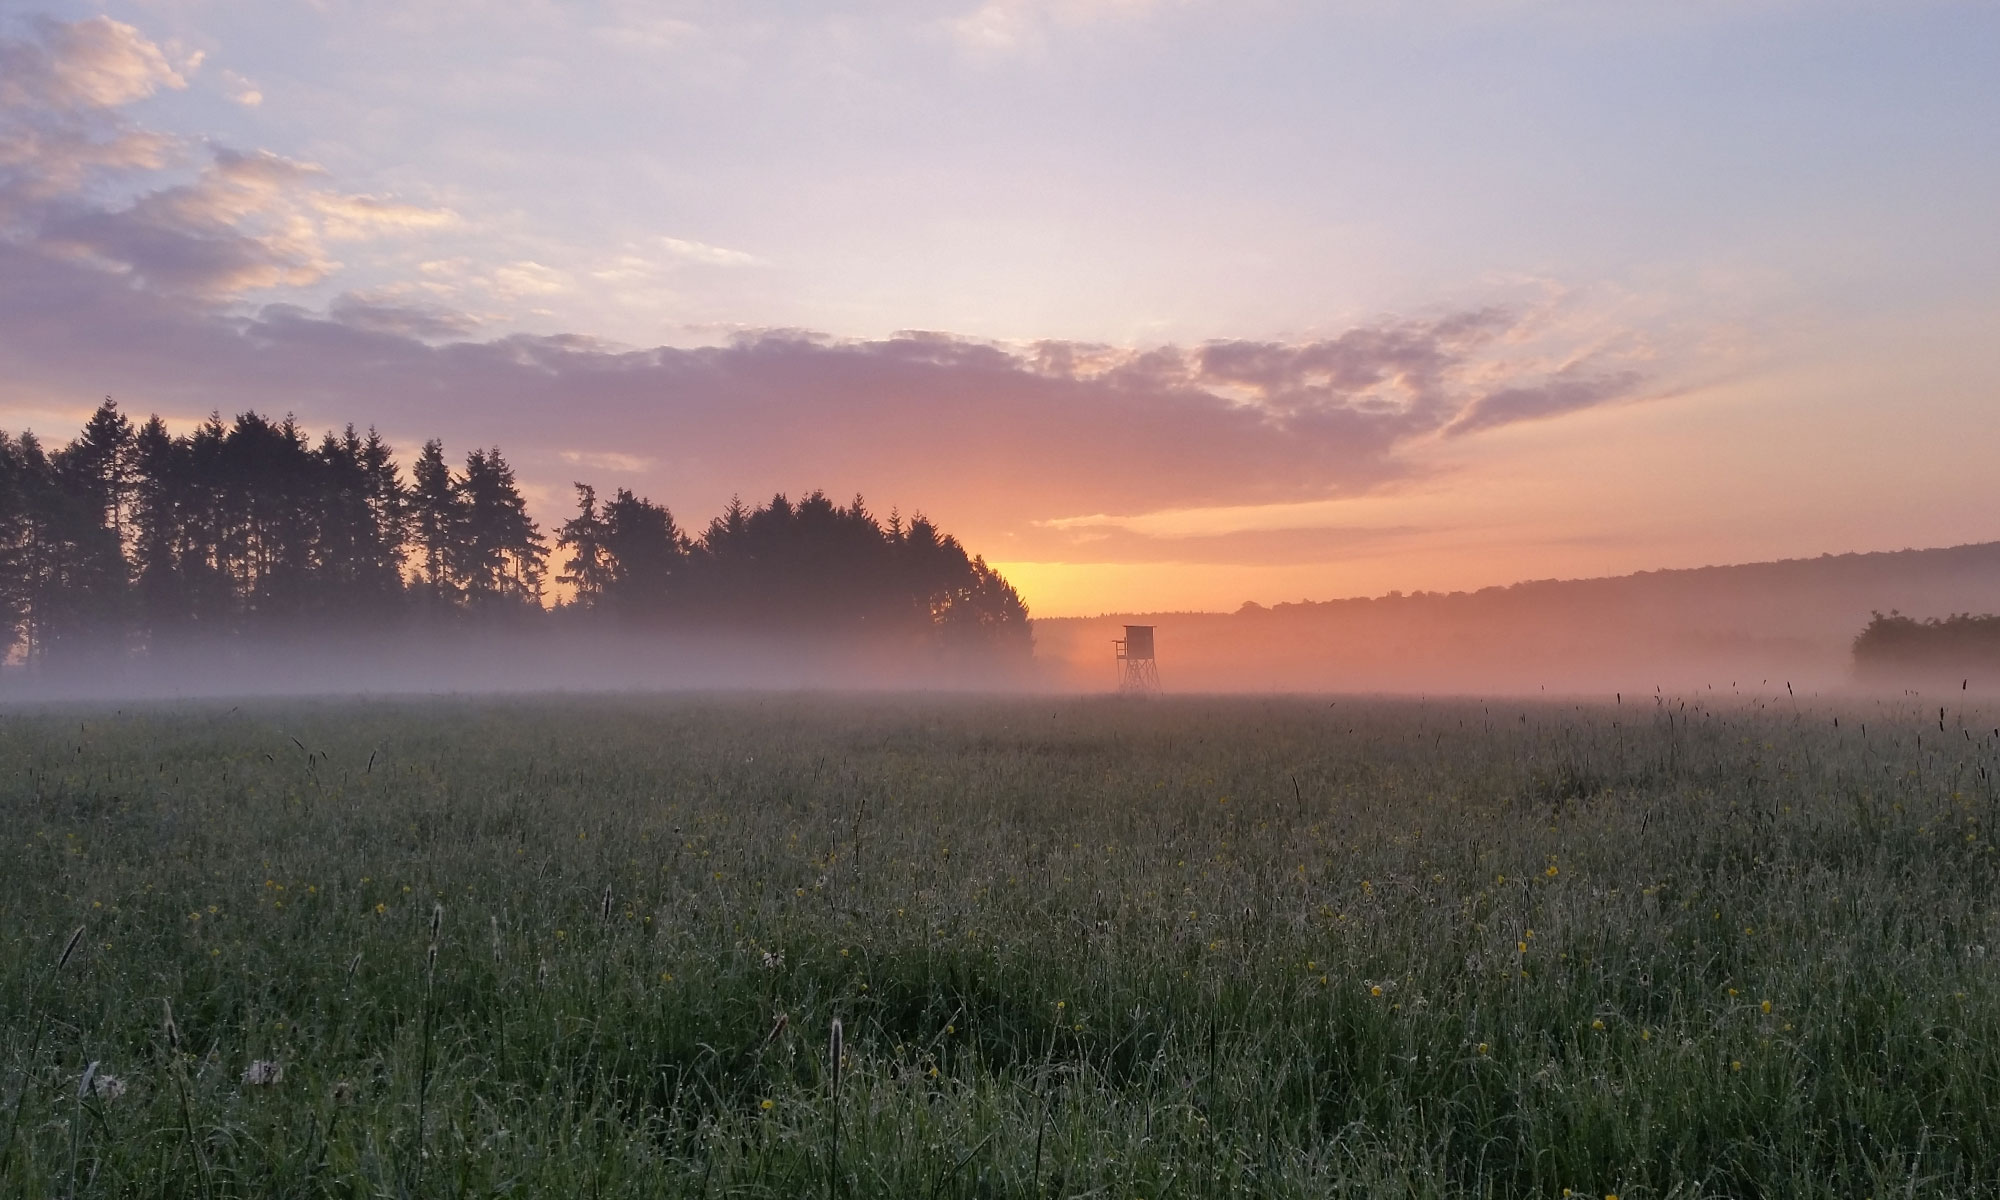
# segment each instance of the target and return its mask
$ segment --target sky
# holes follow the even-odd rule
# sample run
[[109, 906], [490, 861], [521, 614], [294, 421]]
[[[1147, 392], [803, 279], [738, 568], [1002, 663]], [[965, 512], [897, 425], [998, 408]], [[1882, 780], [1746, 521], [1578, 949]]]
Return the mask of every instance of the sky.
[[828, 0], [787, 4], [690, 0], [0, 0], [0, 427], [66, 440], [104, 395], [183, 430], [212, 411], [294, 413], [308, 429], [377, 425], [408, 462], [422, 440], [504, 449], [545, 528], [564, 518], [576, 480], [646, 493], [698, 530], [735, 495], [861, 494], [876, 513], [923, 511], [1009, 575], [1038, 616], [1201, 609], [2000, 539], [2000, 231], [2000, 4], [1919, 0], [1325, 0]]

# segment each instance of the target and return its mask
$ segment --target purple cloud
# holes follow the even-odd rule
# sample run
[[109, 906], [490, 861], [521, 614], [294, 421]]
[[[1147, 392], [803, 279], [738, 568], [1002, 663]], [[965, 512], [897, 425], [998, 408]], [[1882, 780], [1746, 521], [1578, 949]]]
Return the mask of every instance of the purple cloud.
[[108, 272], [18, 243], [0, 243], [0, 352], [12, 366], [0, 399], [115, 393], [130, 407], [186, 416], [248, 408], [296, 411], [308, 424], [373, 423], [408, 440], [440, 434], [460, 446], [501, 442], [529, 477], [557, 490], [568, 481], [561, 451], [640, 454], [655, 460], [654, 493], [704, 513], [732, 494], [817, 486], [901, 499], [963, 524], [998, 526], [1092, 512], [1137, 513], [1159, 508], [1291, 501], [1360, 492], [1408, 473], [1399, 451], [1417, 439], [1549, 415], [1633, 396], [1637, 377], [1524, 376], [1510, 388], [1474, 386], [1493, 372], [1480, 350], [1519, 320], [1496, 312], [1386, 323], [1306, 345], [1231, 343], [1130, 352], [1062, 342], [1020, 349], [930, 332], [851, 342], [773, 331], [702, 349], [617, 349], [586, 337], [511, 336], [489, 341], [445, 341], [471, 328], [458, 314], [341, 300], [329, 316], [276, 304], [245, 316], [178, 302], [153, 290], [145, 277]]

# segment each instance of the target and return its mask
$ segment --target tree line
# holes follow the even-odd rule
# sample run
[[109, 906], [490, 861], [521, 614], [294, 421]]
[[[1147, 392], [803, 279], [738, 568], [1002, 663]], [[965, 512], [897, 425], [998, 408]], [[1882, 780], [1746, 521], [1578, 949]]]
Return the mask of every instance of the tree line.
[[1955, 614], [1945, 618], [1916, 619], [1892, 610], [1888, 616], [1876, 611], [1851, 646], [1857, 674], [1866, 679], [1891, 679], [1919, 674], [1943, 678], [1980, 674], [1989, 685], [2000, 671], [2000, 615]]
[[[736, 501], [697, 535], [684, 531], [667, 508], [620, 487], [608, 498], [578, 482], [576, 512], [549, 539], [531, 517], [512, 468], [497, 447], [472, 450], [456, 468], [437, 439], [423, 444], [407, 476], [377, 431], [327, 431], [316, 442], [289, 416], [280, 421], [247, 411], [226, 424], [218, 414], [176, 436], [156, 414], [137, 426], [107, 397], [70, 444], [50, 450], [33, 433], [0, 434], [0, 659], [38, 664], [147, 652], [185, 640], [463, 626], [766, 630], [785, 634], [862, 636], [928, 644], [956, 652], [1025, 657], [1031, 648], [1026, 606], [1003, 577], [922, 516], [875, 518], [859, 498], [840, 506], [817, 490], [794, 502], [781, 494], [754, 509]], [[546, 604], [552, 579], [563, 599]]]

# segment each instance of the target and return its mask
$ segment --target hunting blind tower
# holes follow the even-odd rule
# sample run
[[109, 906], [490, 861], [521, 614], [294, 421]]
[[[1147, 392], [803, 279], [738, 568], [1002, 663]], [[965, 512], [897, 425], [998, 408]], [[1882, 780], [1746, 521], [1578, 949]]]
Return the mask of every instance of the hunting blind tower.
[[1120, 669], [1120, 694], [1139, 695], [1157, 694], [1161, 690], [1154, 650], [1154, 626], [1126, 625], [1124, 639], [1114, 641], [1115, 658]]

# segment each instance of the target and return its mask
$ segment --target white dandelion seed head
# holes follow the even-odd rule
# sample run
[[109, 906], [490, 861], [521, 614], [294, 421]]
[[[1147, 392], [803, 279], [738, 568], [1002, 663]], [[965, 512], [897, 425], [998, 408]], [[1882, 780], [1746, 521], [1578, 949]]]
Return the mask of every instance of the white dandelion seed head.
[[266, 1086], [273, 1085], [281, 1081], [283, 1076], [283, 1068], [279, 1062], [267, 1060], [256, 1060], [251, 1063], [242, 1074], [241, 1081], [246, 1086]]

